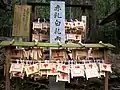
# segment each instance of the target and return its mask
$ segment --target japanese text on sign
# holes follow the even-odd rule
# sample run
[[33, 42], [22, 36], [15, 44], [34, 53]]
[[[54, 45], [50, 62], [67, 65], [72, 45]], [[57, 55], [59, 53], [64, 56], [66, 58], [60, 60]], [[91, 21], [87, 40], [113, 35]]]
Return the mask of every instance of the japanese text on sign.
[[63, 1], [51, 1], [50, 10], [50, 43], [57, 43], [58, 41], [62, 43], [65, 43], [65, 2]]
[[12, 36], [29, 36], [30, 34], [30, 18], [31, 10], [31, 6], [27, 5], [15, 5], [14, 14], [13, 25], [13, 29]]

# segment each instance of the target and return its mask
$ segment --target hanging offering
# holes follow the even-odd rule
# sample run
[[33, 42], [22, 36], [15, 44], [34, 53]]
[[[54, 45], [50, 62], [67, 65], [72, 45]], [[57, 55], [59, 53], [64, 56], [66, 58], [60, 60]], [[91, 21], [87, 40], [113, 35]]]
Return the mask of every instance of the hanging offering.
[[65, 24], [65, 28], [66, 30], [70, 29], [70, 22], [67, 22], [66, 20]]
[[33, 22], [33, 30], [38, 29], [40, 29], [41, 31], [42, 27], [42, 23], [37, 22]]
[[50, 28], [50, 24], [47, 22], [43, 22], [42, 24], [42, 28], [45, 29], [46, 29], [47, 32], [47, 28], [48, 30]]
[[84, 73], [84, 65], [82, 64], [74, 64], [76, 65], [72, 65], [71, 68], [71, 78], [76, 77], [84, 77], [85, 76]]
[[30, 51], [28, 50], [23, 50], [23, 54], [24, 58], [28, 60], [30, 55]]
[[63, 49], [59, 50], [52, 50], [52, 58], [55, 60], [61, 60], [65, 59], [65, 54], [66, 56], [65, 50], [61, 50]]
[[88, 53], [88, 59], [93, 58], [93, 52], [92, 48], [89, 48]]
[[35, 73], [39, 71], [39, 66], [36, 64], [32, 64], [34, 65], [26, 65], [25, 67], [25, 71], [27, 75], [28, 76]]
[[70, 82], [70, 75], [65, 73], [59, 73], [56, 77], [56, 82], [61, 81], [65, 81]]
[[75, 23], [73, 22], [68, 22], [70, 23], [70, 27], [71, 29], [75, 29]]
[[42, 76], [44, 75], [48, 75], [48, 71], [49, 73], [51, 69], [51, 65], [53, 64], [49, 63], [40, 63], [40, 72]]
[[22, 58], [23, 56], [23, 51], [21, 50], [12, 50], [12, 58], [15, 59]]
[[66, 34], [66, 39], [69, 40], [75, 40], [75, 34]]
[[85, 64], [85, 68], [88, 69], [97, 69], [98, 71], [98, 67], [96, 63], [87, 63], [89, 64]]
[[76, 59], [78, 60], [82, 60], [86, 59], [87, 53], [87, 51], [85, 50], [76, 50], [75, 55], [76, 53]]
[[80, 34], [76, 34], [75, 36], [75, 40], [80, 40], [81, 42], [82, 38]]
[[52, 63], [50, 67], [51, 67], [51, 70], [47, 72], [47, 76], [54, 75], [58, 75], [57, 68], [57, 64], [56, 63]]
[[41, 63], [40, 66], [40, 70], [50, 70], [51, 68], [51, 63]]
[[39, 37], [40, 41], [47, 40], [49, 40], [49, 35], [45, 34], [47, 35], [43, 34], [39, 34]]
[[23, 78], [25, 74], [26, 73], [16, 72], [11, 72], [10, 74], [10, 78], [15, 77], [19, 77], [23, 79]]
[[101, 63], [99, 65], [100, 71], [105, 71], [112, 72], [111, 68], [111, 64], [107, 64]]
[[32, 49], [30, 53], [30, 57], [34, 60], [37, 60], [37, 50], [36, 49]]
[[59, 63], [57, 66], [57, 71], [65, 73], [69, 73], [70, 68], [69, 65], [64, 65], [66, 64]]
[[87, 63], [89, 64], [85, 64], [85, 68], [86, 70], [85, 71], [87, 80], [88, 78], [99, 77], [98, 68], [97, 64], [95, 63]]
[[10, 74], [12, 72], [18, 72], [22, 73], [24, 68], [24, 64], [11, 63], [10, 72], [9, 70]]
[[32, 41], [38, 40], [39, 41], [40, 41], [40, 37], [39, 34], [32, 34]]
[[42, 55], [42, 51], [43, 50], [39, 49], [37, 51], [38, 56], [38, 60], [42, 59], [43, 53]]
[[76, 29], [81, 31], [82, 33], [84, 29], [84, 23], [79, 21], [76, 21], [75, 23], [74, 21]]
[[87, 80], [90, 78], [98, 77], [99, 79], [99, 74], [97, 69], [95, 68], [91, 68], [93, 69], [86, 69], [85, 71]]

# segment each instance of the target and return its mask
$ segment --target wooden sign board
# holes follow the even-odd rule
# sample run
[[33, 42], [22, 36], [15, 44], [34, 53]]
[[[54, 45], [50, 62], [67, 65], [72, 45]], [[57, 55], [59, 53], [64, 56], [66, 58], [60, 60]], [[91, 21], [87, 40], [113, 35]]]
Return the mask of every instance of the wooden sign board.
[[13, 36], [29, 36], [30, 34], [30, 18], [31, 10], [31, 6], [25, 5], [15, 5], [14, 12], [13, 27], [12, 37]]

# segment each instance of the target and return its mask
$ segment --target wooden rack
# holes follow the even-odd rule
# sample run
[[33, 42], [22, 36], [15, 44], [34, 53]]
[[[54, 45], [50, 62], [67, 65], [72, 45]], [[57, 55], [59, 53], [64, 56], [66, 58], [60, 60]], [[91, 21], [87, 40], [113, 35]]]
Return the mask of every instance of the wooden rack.
[[[102, 49], [102, 58], [103, 58], [105, 63], [108, 63], [107, 53], [110, 48], [112, 48], [116, 47], [110, 44], [102, 44], [104, 43], [100, 44], [102, 43], [94, 44], [72, 44], [74, 43], [68, 44], [55, 44], [47, 43], [43, 43], [37, 42], [39, 43], [33, 42], [17, 42], [13, 40], [11, 41], [3, 41], [0, 43], [0, 47], [1, 46], [5, 47], [6, 63], [5, 67], [6, 67], [5, 73], [6, 77], [6, 90], [10, 90], [9, 86], [10, 87], [9, 69], [10, 68], [11, 52], [12, 50], [16, 48], [13, 47], [25, 47], [23, 48], [33, 47], [48, 48], [52, 47], [54, 51], [55, 49], [58, 50], [66, 50], [64, 49], [68, 48], [74, 51], [74, 53], [77, 49], [77, 51], [82, 50], [89, 50], [87, 49], [92, 48], [99, 51], [99, 49]], [[105, 84], [105, 88], [106, 88], [107, 88], [108, 84], [108, 74], [106, 71]], [[85, 57], [87, 55], [86, 53]], [[107, 89], [104, 89], [106, 90], [107, 90]]]

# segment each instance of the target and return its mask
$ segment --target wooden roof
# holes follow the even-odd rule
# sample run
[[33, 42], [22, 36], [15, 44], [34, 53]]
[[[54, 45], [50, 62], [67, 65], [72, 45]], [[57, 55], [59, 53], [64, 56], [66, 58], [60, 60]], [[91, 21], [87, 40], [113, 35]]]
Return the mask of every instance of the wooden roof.
[[84, 48], [82, 47], [87, 48], [103, 48], [107, 47], [109, 48], [113, 48], [116, 47], [111, 44], [102, 44], [104, 43], [100, 44], [102, 43], [92, 44], [77, 44], [73, 43], [65, 44], [56, 44], [50, 43], [38, 42], [36, 45], [35, 42], [23, 42], [9, 41], [2, 41], [1, 43], [0, 41], [0, 46], [19, 46], [30, 47], [28, 46], [33, 47], [35, 46], [40, 47], [61, 47], [66, 48], [64, 47], [73, 48]]

